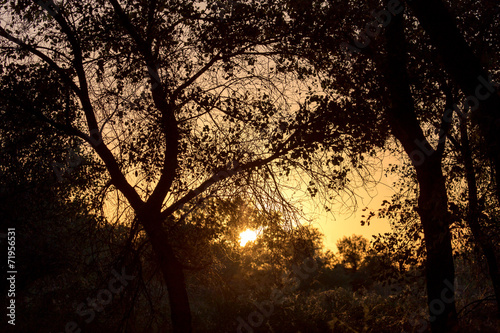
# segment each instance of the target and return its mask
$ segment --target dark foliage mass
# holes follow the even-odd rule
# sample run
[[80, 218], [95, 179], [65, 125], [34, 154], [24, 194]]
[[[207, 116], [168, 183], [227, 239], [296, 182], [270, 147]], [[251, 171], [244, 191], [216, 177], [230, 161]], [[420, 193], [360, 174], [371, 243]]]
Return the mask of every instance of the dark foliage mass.
[[[500, 53], [500, 4], [490, 0], [415, 0], [409, 1], [283, 0], [51, 1], [0, 1], [0, 241], [5, 275], [2, 332], [496, 332], [499, 326], [500, 270], [498, 266], [500, 204]], [[343, 208], [358, 209], [357, 190], [374, 183], [381, 168], [394, 179], [393, 194], [377, 210], [364, 212], [362, 226], [388, 221], [393, 231], [367, 239], [355, 234], [339, 238], [335, 252], [324, 247], [323, 236], [300, 205], [313, 202], [334, 216]], [[241, 244], [243, 235], [253, 233], [256, 238]]]

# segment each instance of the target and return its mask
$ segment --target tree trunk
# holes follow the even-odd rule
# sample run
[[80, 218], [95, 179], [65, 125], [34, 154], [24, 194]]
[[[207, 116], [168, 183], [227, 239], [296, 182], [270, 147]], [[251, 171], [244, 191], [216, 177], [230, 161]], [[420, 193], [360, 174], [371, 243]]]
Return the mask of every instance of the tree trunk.
[[418, 211], [424, 231], [425, 243], [427, 252], [426, 269], [427, 294], [431, 326], [433, 332], [451, 332], [457, 329], [457, 316], [454, 298], [454, 279], [455, 275], [449, 226], [450, 219], [445, 182], [441, 167], [441, 156], [429, 144], [424, 135], [416, 116], [407, 73], [406, 62], [407, 55], [403, 27], [403, 14], [393, 18], [393, 22], [387, 28], [387, 60], [376, 60], [385, 75], [385, 79], [390, 96], [391, 107], [387, 107], [387, 117], [393, 133], [400, 142], [415, 167], [420, 191], [418, 201]]
[[430, 156], [425, 163], [416, 168], [420, 192], [418, 200], [418, 211], [424, 230], [425, 243], [427, 252], [426, 273], [428, 302], [432, 332], [450, 332], [456, 330], [457, 316], [454, 299], [454, 279], [455, 275], [449, 226], [450, 216], [448, 210], [447, 194], [444, 177], [442, 171], [440, 160], [434, 156]]
[[178, 333], [187, 333], [192, 332], [191, 321], [191, 314], [183, 269], [182, 265], [177, 259], [169, 241], [167, 234], [162, 227], [162, 220], [159, 213], [155, 214], [149, 212], [144, 214], [139, 218], [143, 225], [151, 243], [154, 253], [155, 253], [167, 287], [171, 312], [171, 316], [173, 328], [173, 332]]
[[446, 69], [454, 79], [467, 97], [466, 104], [471, 106], [474, 111], [472, 117], [479, 126], [481, 134], [484, 138], [488, 155], [495, 167], [496, 191], [497, 199], [500, 203], [500, 97], [494, 86], [488, 82], [488, 74], [458, 29], [455, 21], [441, 0], [407, 0], [408, 5], [412, 8], [421, 25], [429, 35], [432, 42], [439, 52], [444, 63]]
[[468, 202], [469, 200], [467, 219], [470, 228], [475, 241], [480, 247], [486, 259], [495, 294], [497, 305], [497, 310], [500, 316], [500, 273], [494, 247], [492, 243], [488, 240], [487, 236], [484, 232], [479, 223], [479, 218], [480, 208], [478, 202], [478, 198], [476, 178], [474, 168], [471, 149], [467, 131], [467, 124], [465, 121], [461, 121], [460, 127], [461, 137], [462, 157], [463, 157], [468, 188]]

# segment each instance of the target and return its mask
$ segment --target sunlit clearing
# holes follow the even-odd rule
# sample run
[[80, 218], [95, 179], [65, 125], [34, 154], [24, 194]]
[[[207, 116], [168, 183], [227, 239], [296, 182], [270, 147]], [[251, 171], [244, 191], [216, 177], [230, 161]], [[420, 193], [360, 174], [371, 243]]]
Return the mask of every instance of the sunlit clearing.
[[248, 229], [240, 233], [240, 246], [244, 247], [247, 243], [247, 242], [256, 240], [257, 236], [257, 232], [249, 229]]

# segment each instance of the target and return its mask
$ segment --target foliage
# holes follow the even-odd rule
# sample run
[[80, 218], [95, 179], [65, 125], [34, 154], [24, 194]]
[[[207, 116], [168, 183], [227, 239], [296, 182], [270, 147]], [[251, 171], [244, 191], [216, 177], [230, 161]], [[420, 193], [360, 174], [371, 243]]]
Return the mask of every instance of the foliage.
[[358, 235], [354, 235], [350, 237], [345, 236], [337, 241], [337, 246], [339, 254], [341, 257], [341, 263], [348, 268], [353, 270], [355, 273], [366, 255], [368, 248], [368, 241], [363, 237]]
[[[25, 80], [15, 80], [13, 76], [5, 76], [0, 87], [0, 136], [2, 140], [0, 152], [0, 217], [2, 233], [8, 228], [16, 228], [16, 269], [19, 273], [16, 280], [17, 319], [14, 332], [36, 331], [43, 326], [46, 330], [61, 331], [66, 323], [80, 319], [75, 312], [77, 304], [96, 294], [109, 281], [112, 268], [116, 269], [117, 259], [127, 234], [124, 228], [117, 227], [108, 222], [102, 214], [100, 189], [105, 185], [100, 175], [102, 171], [80, 141], [70, 137], [58, 135], [46, 124], [35, 117], [23, 113], [13, 101], [22, 99], [15, 95], [21, 91], [28, 91], [35, 96], [36, 103], [33, 107], [65, 119], [64, 108], [71, 108], [59, 86], [53, 84], [50, 90], [48, 84], [38, 86], [36, 80], [31, 81], [27, 75]], [[105, 318], [97, 316], [92, 325], [101, 327], [118, 325], [122, 315], [118, 301], [106, 308], [110, 316]], [[21, 66], [16, 69], [18, 75], [33, 70], [36, 75], [45, 77], [48, 83], [52, 79], [46, 69], [33, 66]], [[47, 101], [36, 92], [45, 90], [52, 94]], [[8, 271], [6, 259], [1, 268]], [[11, 332], [12, 326], [5, 329]]]
[[[421, 271], [425, 245], [417, 214], [419, 191], [415, 172], [392, 139], [386, 114], [393, 104], [386, 87], [384, 33], [351, 55], [345, 52], [344, 42], [354, 42], [380, 1], [180, 1], [75, 1], [57, 2], [0, 1], [0, 130], [1, 144], [0, 217], [5, 226], [16, 226], [21, 238], [19, 260], [32, 275], [19, 283], [31, 317], [38, 318], [36, 311], [42, 307], [51, 313], [42, 323], [57, 330], [54, 313], [62, 313], [61, 321], [71, 318], [75, 300], [84, 299], [106, 283], [110, 268], [117, 263], [133, 266], [138, 277], [120, 303], [108, 309], [113, 315], [93, 321], [91, 330], [164, 331], [173, 328], [164, 314], [176, 306], [167, 302], [167, 291], [158, 275], [163, 254], [155, 253], [151, 230], [165, 232], [161, 241], [174, 249], [174, 258], [186, 272], [195, 325], [198, 331], [234, 331], [235, 322], [226, 320], [253, 312], [255, 303], [267, 299], [276, 288], [290, 291], [257, 330], [291, 331], [338, 331], [417, 330], [420, 324], [409, 313], [423, 314]], [[441, 150], [441, 166], [446, 182], [455, 258], [467, 261], [464, 270], [482, 268], [480, 254], [468, 228], [470, 206], [468, 176], [472, 175], [477, 184], [479, 223], [489, 242], [498, 243], [499, 204], [495, 194], [494, 170], [487, 157], [484, 141], [473, 123], [455, 116], [446, 129], [447, 143], [441, 146], [444, 110], [464, 97], [442, 67], [428, 38], [411, 14], [405, 14], [404, 33], [408, 42], [408, 74], [418, 125], [431, 145]], [[395, 195], [361, 222], [369, 224], [372, 218], [389, 219], [394, 232], [377, 236], [371, 244], [356, 235], [339, 240], [337, 256], [322, 251], [321, 235], [316, 229], [299, 225], [300, 212], [284, 195], [287, 189], [305, 189], [311, 198], [320, 196], [327, 211], [357, 176], [365, 184], [373, 180], [367, 161], [386, 149], [402, 161], [386, 171], [399, 176]], [[467, 41], [477, 46], [478, 56], [487, 60], [487, 67], [498, 79], [497, 5], [487, 0], [485, 7], [469, 0], [450, 4]], [[291, 275], [310, 257], [318, 267], [298, 284]], [[260, 231], [259, 239], [243, 248], [238, 247], [239, 233], [248, 227]], [[460, 307], [476, 298], [487, 297], [487, 287], [474, 285], [478, 295], [460, 295]], [[145, 230], [144, 211], [157, 217], [155, 229]], [[395, 295], [386, 295], [394, 280], [407, 286]], [[465, 166], [467, 136], [473, 165], [472, 170]], [[53, 287], [60, 277], [63, 281], [59, 288]], [[462, 279], [471, 282], [469, 271]]]

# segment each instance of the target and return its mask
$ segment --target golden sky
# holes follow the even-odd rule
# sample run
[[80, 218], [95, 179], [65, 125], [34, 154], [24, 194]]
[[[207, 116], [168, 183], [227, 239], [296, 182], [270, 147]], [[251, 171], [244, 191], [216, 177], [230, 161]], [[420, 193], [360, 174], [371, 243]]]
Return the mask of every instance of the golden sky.
[[[359, 205], [358, 209], [352, 213], [334, 212], [319, 212], [317, 220], [313, 223], [324, 235], [325, 247], [335, 252], [337, 251], [336, 244], [337, 240], [345, 236], [350, 236], [353, 234], [361, 235], [370, 240], [372, 235], [391, 231], [388, 221], [381, 219], [372, 219], [370, 226], [365, 225], [361, 226], [362, 215], [368, 213], [370, 209], [377, 211], [384, 199], [389, 200], [394, 191], [388, 186], [389, 182], [384, 182], [376, 186], [378, 194], [373, 198], [365, 197]], [[367, 206], [369, 209], [364, 212], [361, 209]]]
[[[318, 202], [320, 200], [314, 200], [305, 203], [303, 208], [305, 213], [313, 219], [313, 226], [317, 227], [324, 235], [324, 239], [325, 247], [335, 252], [337, 251], [336, 242], [344, 236], [350, 236], [354, 234], [362, 235], [370, 241], [372, 236], [381, 233], [390, 232], [391, 228], [387, 220], [383, 219], [373, 218], [369, 226], [367, 225], [361, 226], [362, 215], [367, 215], [370, 210], [377, 211], [380, 207], [383, 200], [389, 200], [395, 192], [392, 183], [397, 180], [397, 176], [391, 175], [385, 176], [382, 169], [387, 167], [389, 163], [395, 164], [400, 162], [393, 156], [386, 155], [381, 157], [381, 163], [378, 175], [371, 175], [379, 182], [367, 188], [361, 187], [354, 190], [357, 198], [357, 208], [347, 207], [349, 204], [344, 205], [339, 204], [333, 207], [331, 212], [326, 212]], [[369, 207], [366, 211], [361, 210], [366, 207]]]

